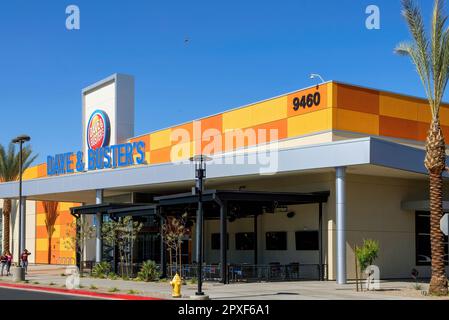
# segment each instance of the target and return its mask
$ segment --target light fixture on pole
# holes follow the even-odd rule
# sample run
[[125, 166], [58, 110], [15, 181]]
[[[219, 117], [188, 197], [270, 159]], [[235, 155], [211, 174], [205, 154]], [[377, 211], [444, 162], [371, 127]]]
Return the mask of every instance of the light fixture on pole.
[[320, 74], [316, 74], [312, 73], [310, 76], [310, 79], [320, 79], [323, 84], [325, 81], [321, 75]]
[[22, 187], [23, 165], [23, 144], [30, 141], [32, 139], [26, 135], [21, 135], [12, 140], [12, 143], [19, 144], [19, 195], [19, 243], [18, 256], [17, 254], [18, 260], [18, 270], [16, 274], [17, 280], [18, 281], [24, 280], [25, 276], [25, 270], [21, 267], [20, 262], [21, 254], [25, 247], [25, 220], [23, 206]]
[[195, 297], [201, 299], [207, 299], [202, 290], [202, 275], [203, 253], [203, 212], [202, 197], [204, 189], [204, 180], [206, 177], [206, 162], [213, 159], [204, 155], [196, 155], [198, 156], [191, 157], [190, 161], [195, 163], [195, 171], [196, 183], [195, 192], [198, 196], [198, 202], [196, 234], [196, 252], [198, 268], [197, 270], [198, 282], [198, 289], [196, 293], [195, 292]]

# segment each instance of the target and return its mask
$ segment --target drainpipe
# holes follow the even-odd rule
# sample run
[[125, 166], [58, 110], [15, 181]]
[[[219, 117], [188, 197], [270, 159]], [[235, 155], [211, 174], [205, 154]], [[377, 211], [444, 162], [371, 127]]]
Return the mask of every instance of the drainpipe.
[[337, 250], [337, 284], [343, 285], [347, 283], [346, 259], [346, 231], [345, 229], [346, 221], [346, 168], [345, 167], [336, 167], [336, 216]]

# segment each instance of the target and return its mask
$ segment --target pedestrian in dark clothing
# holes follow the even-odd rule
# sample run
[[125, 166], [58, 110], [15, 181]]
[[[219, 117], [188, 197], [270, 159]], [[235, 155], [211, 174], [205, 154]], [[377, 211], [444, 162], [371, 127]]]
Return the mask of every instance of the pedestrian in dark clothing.
[[7, 269], [7, 276], [11, 275], [10, 274], [10, 270], [12, 263], [13, 258], [11, 252], [9, 251], [7, 251], [6, 256], [7, 261], [6, 265]]
[[5, 275], [4, 274], [5, 267], [7, 266], [7, 260], [6, 253], [7, 255], [6, 250], [0, 257], [1, 272], [1, 276]]
[[21, 255], [21, 259], [20, 263], [21, 267], [25, 269], [25, 274], [27, 274], [28, 268], [28, 256], [32, 254], [26, 249], [25, 249]]

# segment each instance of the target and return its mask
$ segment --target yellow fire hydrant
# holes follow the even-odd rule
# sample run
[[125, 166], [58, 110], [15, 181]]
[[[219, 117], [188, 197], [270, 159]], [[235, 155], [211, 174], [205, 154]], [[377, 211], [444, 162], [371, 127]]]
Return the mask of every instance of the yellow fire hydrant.
[[172, 286], [172, 297], [174, 298], [178, 298], [182, 297], [181, 292], [182, 281], [177, 272], [173, 279], [170, 283]]

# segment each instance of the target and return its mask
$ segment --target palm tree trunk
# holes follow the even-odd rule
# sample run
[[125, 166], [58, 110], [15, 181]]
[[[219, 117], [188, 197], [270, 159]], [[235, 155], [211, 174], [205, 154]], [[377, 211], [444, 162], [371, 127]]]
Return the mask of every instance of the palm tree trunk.
[[448, 295], [448, 281], [446, 277], [445, 270], [444, 254], [445, 254], [443, 233], [440, 229], [440, 220], [443, 214], [442, 200], [443, 194], [443, 181], [442, 174], [446, 167], [445, 162], [446, 158], [444, 137], [440, 125], [438, 117], [432, 123], [427, 137], [425, 165], [429, 172], [430, 180], [430, 220], [431, 260], [432, 275], [429, 289], [429, 293], [435, 295]]
[[50, 235], [48, 238], [48, 264], [51, 264], [51, 254], [52, 248], [51, 249], [52, 242], [51, 244], [52, 240]]
[[5, 199], [3, 205], [3, 251], [9, 251], [10, 249], [10, 216], [12, 205], [11, 199]]

